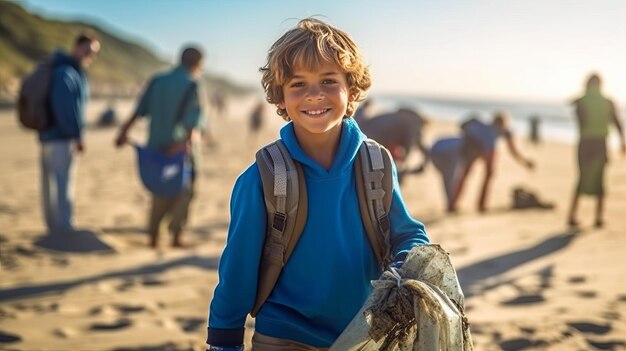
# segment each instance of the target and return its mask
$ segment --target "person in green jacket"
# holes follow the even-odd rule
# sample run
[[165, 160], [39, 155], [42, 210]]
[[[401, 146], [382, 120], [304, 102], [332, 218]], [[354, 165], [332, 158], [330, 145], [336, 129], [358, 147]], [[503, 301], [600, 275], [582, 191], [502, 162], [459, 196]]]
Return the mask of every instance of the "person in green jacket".
[[579, 176], [573, 197], [567, 222], [571, 226], [578, 226], [576, 215], [578, 201], [580, 194], [596, 196], [597, 200], [595, 223], [595, 228], [601, 228], [604, 224], [603, 219], [604, 197], [605, 193], [604, 182], [604, 172], [608, 159], [606, 142], [609, 131], [609, 124], [613, 122], [619, 134], [622, 154], [626, 156], [626, 144], [622, 126], [618, 117], [616, 108], [613, 102], [601, 93], [601, 78], [596, 74], [591, 74], [587, 81], [585, 94], [574, 101], [574, 105], [579, 128], [578, 160]]

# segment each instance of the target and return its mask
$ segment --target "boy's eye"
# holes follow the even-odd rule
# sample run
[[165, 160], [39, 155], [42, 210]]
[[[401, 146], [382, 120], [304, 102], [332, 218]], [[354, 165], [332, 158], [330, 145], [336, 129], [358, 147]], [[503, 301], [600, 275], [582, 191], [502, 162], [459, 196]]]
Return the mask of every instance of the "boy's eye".
[[336, 83], [336, 80], [332, 79], [325, 79], [321, 82], [324, 84], [332, 84]]
[[293, 82], [289, 84], [289, 87], [300, 87], [304, 86], [304, 83], [303, 82], [295, 81], [297, 82]]

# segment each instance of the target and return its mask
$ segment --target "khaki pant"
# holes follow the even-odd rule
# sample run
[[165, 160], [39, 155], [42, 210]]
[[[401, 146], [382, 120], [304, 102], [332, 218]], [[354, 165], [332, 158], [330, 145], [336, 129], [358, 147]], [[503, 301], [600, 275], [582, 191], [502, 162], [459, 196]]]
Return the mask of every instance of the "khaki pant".
[[194, 194], [194, 181], [192, 181], [189, 188], [177, 196], [172, 198], [152, 197], [152, 209], [151, 207], [148, 229], [149, 234], [152, 240], [158, 240], [160, 225], [163, 219], [169, 214], [170, 222], [168, 226], [169, 231], [175, 235], [180, 235], [185, 226], [188, 218], [189, 206]]
[[293, 341], [285, 339], [282, 339], [264, 335], [259, 333], [260, 332], [255, 332], [252, 339], [252, 350], [255, 351], [327, 351], [329, 348], [317, 348]]

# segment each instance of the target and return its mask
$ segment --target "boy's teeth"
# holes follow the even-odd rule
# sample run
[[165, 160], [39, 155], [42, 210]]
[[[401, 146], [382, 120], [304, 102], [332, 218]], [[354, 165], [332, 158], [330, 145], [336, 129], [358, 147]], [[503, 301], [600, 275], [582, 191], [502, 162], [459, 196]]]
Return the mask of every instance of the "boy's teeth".
[[325, 112], [327, 110], [310, 110], [305, 112], [309, 113], [307, 114], [316, 115], [321, 114]]

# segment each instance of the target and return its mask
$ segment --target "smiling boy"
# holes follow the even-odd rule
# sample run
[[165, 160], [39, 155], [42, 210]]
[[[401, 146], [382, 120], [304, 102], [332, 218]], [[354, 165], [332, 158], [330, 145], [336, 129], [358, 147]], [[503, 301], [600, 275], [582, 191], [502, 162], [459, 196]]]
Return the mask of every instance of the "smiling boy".
[[[354, 164], [360, 147], [366, 139], [351, 116], [371, 84], [369, 72], [355, 43], [345, 32], [316, 19], [305, 19], [281, 37], [270, 49], [266, 65], [261, 70], [263, 74], [262, 84], [269, 102], [277, 106], [277, 113], [289, 122], [280, 131], [281, 140], [292, 159], [302, 167], [308, 196], [308, 215], [304, 228], [271, 293], [256, 314], [255, 331], [252, 341], [254, 351], [275, 350], [323, 350], [330, 347], [358, 311], [372, 290], [370, 282], [380, 276], [382, 269], [368, 240], [359, 206]], [[244, 324], [255, 303], [268, 221], [259, 166], [255, 163], [240, 175], [234, 186], [231, 202], [231, 219], [227, 242], [219, 266], [219, 281], [211, 301], [207, 342], [209, 350], [243, 350]], [[394, 166], [393, 171], [393, 188], [389, 212], [391, 257], [395, 263], [401, 262], [411, 248], [429, 242], [424, 226], [409, 215], [401, 196]]]

